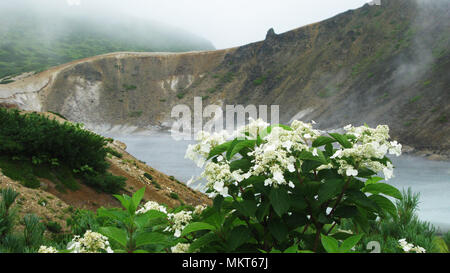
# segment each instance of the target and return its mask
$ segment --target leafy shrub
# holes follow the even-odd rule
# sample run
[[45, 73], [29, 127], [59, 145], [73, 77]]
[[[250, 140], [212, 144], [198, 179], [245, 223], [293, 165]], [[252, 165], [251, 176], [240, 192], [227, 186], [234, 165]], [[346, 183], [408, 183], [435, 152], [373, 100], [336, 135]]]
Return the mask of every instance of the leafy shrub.
[[78, 211], [74, 212], [72, 216], [66, 220], [67, 224], [70, 228], [73, 234], [81, 236], [82, 235], [88, 230], [94, 231], [98, 231], [99, 225], [96, 216], [92, 211], [86, 210], [76, 210]]
[[153, 177], [148, 173], [144, 173], [144, 177], [150, 180], [153, 180]]
[[48, 230], [53, 233], [60, 233], [62, 229], [61, 225], [58, 222], [50, 221], [46, 223], [46, 226], [47, 230]]
[[[370, 220], [396, 215], [395, 205], [386, 196], [402, 199], [401, 193], [394, 187], [379, 181], [384, 180], [375, 175], [382, 170], [387, 180], [392, 177], [393, 165], [386, 156], [387, 153], [399, 155], [401, 146], [397, 143], [389, 141], [388, 126], [380, 126], [376, 128], [347, 126], [345, 134], [331, 133], [324, 135], [310, 124], [294, 121], [291, 126], [279, 125], [270, 126], [259, 119], [238, 130], [236, 139], [226, 141], [225, 136], [205, 135], [200, 143], [189, 147], [186, 156], [194, 160], [207, 161], [202, 177], [207, 180], [206, 192], [214, 197], [214, 206], [202, 213], [200, 221], [189, 224], [182, 232], [193, 242], [188, 251], [215, 252], [256, 252], [260, 250], [270, 252], [274, 250], [283, 252], [289, 249], [299, 247], [303, 250], [318, 252], [326, 251], [321, 243], [322, 236], [330, 236], [338, 240], [338, 233], [335, 228], [346, 218], [358, 230], [357, 235], [362, 235], [369, 230]], [[205, 152], [202, 148], [207, 145], [211, 146], [211, 151]], [[366, 151], [367, 145], [380, 148]]]
[[25, 215], [23, 220], [24, 224], [24, 235], [25, 245], [30, 248], [35, 248], [39, 247], [43, 240], [45, 227], [44, 226], [40, 221], [39, 217], [33, 214], [28, 214], [26, 215]]
[[73, 169], [77, 169], [85, 165], [91, 166], [95, 170], [101, 172], [106, 171], [107, 165], [105, 161], [106, 151], [104, 147], [106, 143], [104, 138], [91, 132], [82, 129], [80, 125], [75, 125], [68, 123], [61, 124], [55, 121], [34, 113], [26, 114], [22, 114], [16, 110], [0, 109], [0, 122], [2, 126], [0, 133], [0, 153], [11, 155], [20, 155], [30, 158], [34, 157], [44, 159], [56, 158], [59, 162], [64, 163]]
[[123, 154], [119, 152], [112, 148], [108, 147], [104, 149], [108, 152], [107, 153], [111, 154], [116, 157], [118, 158], [122, 158], [123, 156]]
[[123, 88], [128, 91], [135, 90], [138, 88], [136, 87], [138, 86], [125, 84], [124, 83]]
[[[106, 145], [106, 139], [98, 135], [83, 129], [81, 125], [66, 123], [62, 124], [37, 114], [22, 114], [17, 110], [0, 109], [0, 122], [2, 126], [0, 133], [0, 151], [4, 156], [0, 158], [0, 168], [4, 169], [5, 174], [13, 179], [21, 181], [26, 186], [35, 188], [39, 186], [36, 170], [42, 172], [48, 165], [46, 177], [54, 181], [53, 174], [62, 185], [72, 190], [77, 190], [79, 186], [74, 177], [74, 173], [87, 184], [109, 193], [117, 193], [124, 184], [124, 178], [119, 178], [106, 173], [109, 166], [105, 158], [108, 151]], [[8, 158], [19, 157], [25, 166], [21, 169], [11, 163]], [[39, 166], [39, 168], [30, 167], [27, 161]]]
[[104, 192], [113, 194], [119, 192], [125, 185], [126, 178], [118, 176], [115, 176], [109, 173], [99, 174], [101, 173], [84, 173], [82, 177], [85, 184], [99, 191], [103, 191]]
[[6, 236], [11, 230], [14, 224], [15, 212], [16, 211], [11, 210], [11, 207], [19, 194], [11, 188], [9, 188], [1, 190], [1, 193], [0, 198], [1, 196], [0, 205], [0, 240]]
[[169, 197], [175, 200], [179, 200], [180, 199], [178, 195], [179, 194], [177, 194], [173, 192], [171, 192], [169, 196], [171, 196]]

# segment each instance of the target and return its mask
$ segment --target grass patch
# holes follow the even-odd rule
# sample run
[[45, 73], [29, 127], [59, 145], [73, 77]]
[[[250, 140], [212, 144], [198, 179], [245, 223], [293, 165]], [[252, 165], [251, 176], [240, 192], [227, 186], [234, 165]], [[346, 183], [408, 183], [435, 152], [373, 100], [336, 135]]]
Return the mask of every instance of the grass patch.
[[260, 77], [254, 80], [253, 83], [254, 86], [258, 86], [263, 84], [267, 79], [267, 76], [262, 76], [264, 77]]
[[68, 168], [64, 166], [57, 166], [51, 167], [46, 164], [35, 165], [26, 160], [13, 160], [6, 156], [0, 156], [0, 167], [5, 175], [10, 178], [19, 182], [26, 187], [31, 188], [40, 188], [40, 182], [38, 178], [46, 179], [56, 184], [58, 190], [63, 192], [67, 189], [74, 191], [78, 190], [80, 186], [74, 177], [72, 171]]
[[143, 112], [144, 111], [134, 111], [132, 112], [131, 112], [127, 115], [131, 118], [137, 118], [142, 116]]
[[45, 224], [48, 231], [50, 231], [52, 233], [60, 233], [62, 229], [61, 225], [58, 222], [50, 221]]
[[412, 103], [414, 103], [418, 101], [422, 98], [422, 95], [418, 95], [416, 96], [412, 98], [411, 98], [409, 102]]
[[126, 91], [130, 91], [138, 89], [137, 88], [137, 86], [133, 85], [131, 85], [123, 84], [123, 87]]
[[148, 173], [144, 173], [144, 177], [148, 179], [149, 180], [153, 180], [153, 177]]
[[170, 193], [169, 197], [175, 200], [179, 200], [180, 199], [178, 195], [179, 194], [177, 194], [173, 192], [171, 193]]
[[3, 79], [5, 80], [0, 81], [0, 84], [4, 85], [14, 82], [14, 80], [7, 79]]
[[180, 99], [184, 98], [185, 94], [186, 93], [183, 92], [179, 93], [176, 95], [178, 99]]

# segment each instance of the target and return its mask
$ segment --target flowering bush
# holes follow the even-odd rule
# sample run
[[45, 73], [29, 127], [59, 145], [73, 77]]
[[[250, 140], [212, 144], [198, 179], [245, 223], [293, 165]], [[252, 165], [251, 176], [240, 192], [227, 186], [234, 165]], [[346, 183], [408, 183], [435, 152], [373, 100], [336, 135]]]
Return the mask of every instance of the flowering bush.
[[38, 253], [99, 253], [113, 253], [109, 243], [108, 238], [99, 233], [87, 230], [83, 237], [75, 235], [72, 241], [67, 245], [67, 249], [59, 251], [54, 247], [45, 246], [41, 246], [38, 251]]
[[397, 242], [399, 243], [399, 247], [406, 253], [412, 253], [410, 252], [421, 253], [426, 253], [426, 250], [422, 247], [418, 246], [414, 246], [413, 244], [407, 242], [406, 239], [401, 239]]
[[223, 252], [244, 251], [284, 251], [293, 247], [317, 252], [325, 250], [320, 243], [321, 235], [332, 237], [343, 235], [333, 229], [344, 219], [352, 221], [357, 231], [362, 232], [368, 229], [368, 221], [389, 215], [396, 217], [396, 207], [386, 196], [401, 199], [401, 193], [391, 185], [379, 182], [384, 179], [375, 175], [382, 172], [386, 181], [393, 177], [393, 165], [387, 156], [389, 154], [397, 156], [401, 155], [401, 145], [390, 139], [388, 126], [379, 126], [375, 128], [346, 126], [344, 134], [323, 132], [313, 128], [314, 124], [295, 121], [290, 126], [280, 125], [270, 126], [261, 120], [256, 120], [235, 132], [230, 141], [227, 133], [216, 134], [200, 133], [198, 143], [189, 147], [185, 156], [205, 167], [201, 177], [207, 180], [206, 191], [214, 200], [214, 206], [205, 210], [202, 214], [201, 221], [191, 223], [184, 228], [180, 235], [192, 240], [189, 251]]

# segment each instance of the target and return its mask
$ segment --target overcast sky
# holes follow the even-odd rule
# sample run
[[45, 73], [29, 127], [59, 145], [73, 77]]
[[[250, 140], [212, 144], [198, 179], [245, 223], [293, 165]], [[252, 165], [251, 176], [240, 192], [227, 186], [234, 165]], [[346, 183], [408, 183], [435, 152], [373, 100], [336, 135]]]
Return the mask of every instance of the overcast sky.
[[[210, 40], [218, 49], [237, 46], [264, 39], [268, 29], [273, 27], [276, 33], [282, 33], [298, 27], [326, 19], [342, 12], [362, 6], [370, 0], [58, 0], [65, 4], [67, 9], [77, 9], [101, 13], [118, 12], [158, 21], [182, 28]], [[55, 0], [30, 0], [38, 3], [47, 4]], [[16, 0], [6, 0], [14, 2]]]

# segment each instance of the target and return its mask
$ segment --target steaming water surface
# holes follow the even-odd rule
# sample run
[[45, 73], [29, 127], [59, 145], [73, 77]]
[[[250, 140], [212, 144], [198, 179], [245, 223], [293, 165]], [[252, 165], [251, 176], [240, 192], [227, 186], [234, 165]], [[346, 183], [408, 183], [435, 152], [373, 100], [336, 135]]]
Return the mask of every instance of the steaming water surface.
[[[421, 158], [409, 156], [402, 156], [398, 158], [392, 158], [393, 162], [396, 167], [395, 177], [388, 182], [400, 189], [412, 188], [413, 192], [420, 192], [421, 198], [419, 216], [421, 220], [429, 221], [443, 230], [450, 230], [450, 162], [431, 161]], [[174, 176], [181, 181], [186, 182], [192, 177], [200, 175], [201, 171], [192, 161], [184, 158], [186, 147], [194, 141], [175, 141], [168, 133], [155, 133], [149, 136], [117, 136], [116, 139], [127, 144], [127, 151], [139, 159], [158, 170], [170, 175]]]

